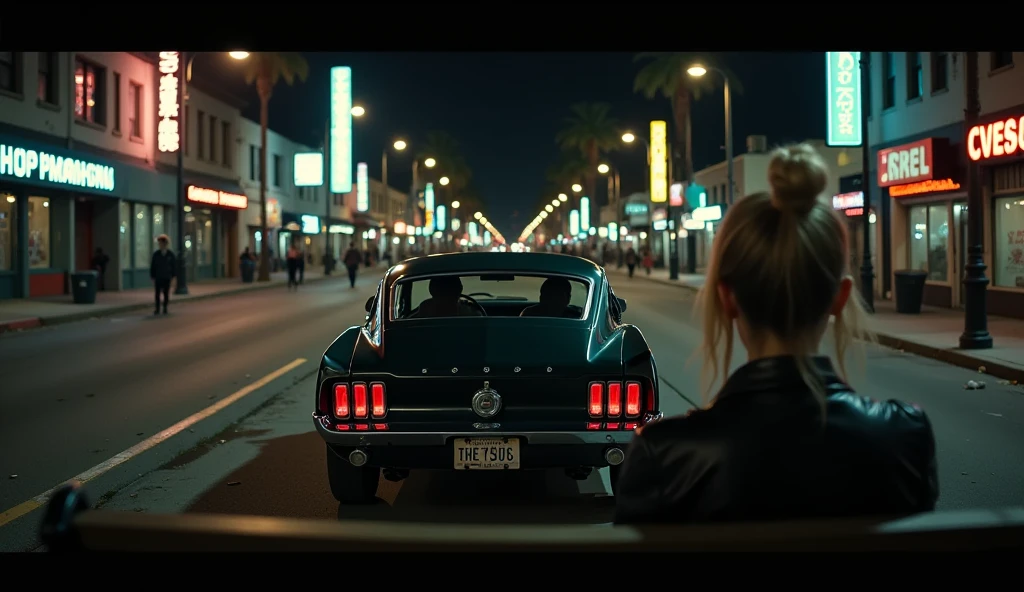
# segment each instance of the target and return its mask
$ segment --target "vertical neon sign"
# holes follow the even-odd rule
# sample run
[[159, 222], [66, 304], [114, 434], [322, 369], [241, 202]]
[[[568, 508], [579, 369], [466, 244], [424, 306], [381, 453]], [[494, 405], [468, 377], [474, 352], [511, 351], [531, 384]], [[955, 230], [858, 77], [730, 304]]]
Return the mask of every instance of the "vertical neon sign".
[[860, 146], [863, 140], [861, 123], [862, 111], [860, 52], [826, 52], [827, 86], [827, 146]]
[[370, 209], [369, 196], [369, 189], [368, 168], [366, 163], [359, 163], [357, 166], [357, 208], [359, 212], [366, 212]]
[[424, 234], [432, 234], [434, 231], [434, 190], [433, 183], [427, 183], [424, 192], [424, 203], [425, 217]]
[[650, 148], [651, 202], [662, 203], [668, 201], [667, 152], [667, 123], [663, 121], [650, 121]]
[[446, 230], [446, 206], [442, 204], [438, 204], [436, 208], [436, 214], [435, 218], [436, 222], [437, 230], [444, 231]]
[[585, 196], [580, 199], [580, 229], [585, 232], [589, 230], [591, 226], [590, 219], [590, 198]]
[[570, 211], [569, 218], [569, 234], [574, 237], [580, 233], [580, 215], [579, 211], [574, 209]]
[[330, 193], [342, 194], [351, 192], [352, 188], [352, 84], [350, 67], [339, 66], [331, 68], [331, 91], [330, 102], [331, 112], [330, 135]]
[[158, 128], [157, 132], [158, 148], [160, 152], [168, 153], [175, 152], [180, 149], [181, 132], [180, 127], [180, 83], [178, 74], [181, 68], [179, 52], [159, 52], [159, 60], [158, 67], [160, 75], [158, 93]]

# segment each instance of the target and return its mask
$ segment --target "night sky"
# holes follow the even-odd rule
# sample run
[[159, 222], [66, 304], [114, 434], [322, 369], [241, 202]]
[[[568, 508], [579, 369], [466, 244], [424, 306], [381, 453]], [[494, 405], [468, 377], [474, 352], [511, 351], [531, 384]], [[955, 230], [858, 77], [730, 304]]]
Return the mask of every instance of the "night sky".
[[[355, 161], [368, 163], [371, 177], [380, 178], [381, 150], [399, 136], [409, 142], [414, 153], [430, 130], [445, 130], [458, 140], [485, 202], [485, 213], [506, 237], [515, 237], [536, 213], [532, 209], [545, 185], [545, 170], [556, 160], [559, 149], [554, 139], [573, 102], [608, 102], [615, 117], [626, 127], [646, 136], [650, 119], [672, 120], [667, 99], [647, 100], [632, 91], [634, 75], [644, 64], [633, 62], [633, 53], [479, 53], [380, 53], [306, 53], [311, 68], [308, 80], [291, 87], [279, 83], [270, 102], [270, 128], [288, 137], [315, 147], [321, 145], [328, 113], [328, 80], [330, 66], [352, 66], [354, 103], [366, 107], [367, 115], [354, 121]], [[766, 135], [770, 145], [825, 136], [825, 81], [824, 54], [812, 52], [798, 53], [763, 52], [719, 54], [715, 56], [738, 76], [745, 92], [733, 99], [735, 153], [743, 153], [747, 135]], [[720, 89], [694, 103], [694, 170], [724, 160], [724, 104]], [[230, 92], [249, 102], [242, 114], [258, 121], [258, 100], [254, 87], [247, 87], [231, 59], [206, 56], [195, 65], [195, 78], [219, 77]], [[626, 148], [609, 157], [620, 169], [623, 195], [643, 190], [645, 157], [642, 148]], [[389, 185], [406, 189], [412, 180], [408, 158], [394, 157], [389, 162]]]

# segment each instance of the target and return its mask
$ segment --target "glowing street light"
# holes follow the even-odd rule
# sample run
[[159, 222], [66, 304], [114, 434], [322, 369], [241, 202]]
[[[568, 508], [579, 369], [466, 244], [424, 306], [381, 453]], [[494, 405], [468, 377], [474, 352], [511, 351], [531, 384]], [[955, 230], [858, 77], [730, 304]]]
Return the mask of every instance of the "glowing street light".
[[451, 203], [451, 207], [454, 209], [458, 209], [460, 206], [461, 205], [459, 201], [456, 200]]
[[448, 177], [444, 176], [439, 179], [439, 181], [440, 185], [445, 186], [446, 186], [450, 183], [450, 179]]
[[556, 207], [560, 206], [562, 202], [558, 199], [556, 199], [551, 202], [552, 207], [553, 206]]
[[393, 146], [395, 150], [400, 151], [405, 150], [407, 147], [407, 143], [402, 140], [398, 140], [394, 142]]
[[688, 74], [693, 77], [702, 77], [707, 73], [707, 69], [705, 67], [698, 65], [694, 65], [687, 69]]
[[473, 214], [474, 219], [480, 220], [479, 219], [482, 217], [482, 213], [478, 211]]
[[238, 60], [242, 60], [247, 59], [250, 55], [250, 53], [245, 51], [232, 51], [227, 54], [232, 58]]
[[601, 163], [597, 168], [598, 172], [601, 174], [607, 174], [611, 168], [606, 164]]
[[571, 188], [573, 192], [574, 192], [578, 193], [582, 191], [582, 186], [579, 184], [573, 184]]
[[435, 159], [431, 157], [424, 160], [424, 165], [428, 168], [432, 168], [437, 165], [436, 164], [436, 160]]
[[554, 207], [550, 204], [545, 206], [545, 211], [549, 213], [553, 212], [554, 211]]
[[366, 113], [365, 109], [361, 106], [357, 105], [352, 107], [351, 112], [352, 117], [361, 117]]
[[[560, 193], [562, 194], [559, 194], [558, 199], [560, 202], [565, 202], [568, 200], [568, 196], [564, 193]], [[577, 185], [573, 187], [575, 191], [575, 187], [580, 187]]]
[[627, 143], [631, 143], [635, 141], [636, 138], [634, 134], [628, 132], [623, 134], [621, 138], [623, 142]]

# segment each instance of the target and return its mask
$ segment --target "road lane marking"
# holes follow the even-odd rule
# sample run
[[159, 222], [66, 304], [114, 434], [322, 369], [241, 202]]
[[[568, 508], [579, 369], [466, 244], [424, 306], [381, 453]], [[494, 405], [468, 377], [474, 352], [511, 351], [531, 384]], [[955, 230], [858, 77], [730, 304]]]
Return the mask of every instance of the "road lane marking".
[[[307, 362], [306, 358], [299, 358], [270, 373], [212, 405], [182, 420], [170, 427], [140, 442], [126, 450], [70, 479], [85, 483], [103, 474], [178, 434], [199, 422], [212, 416], [225, 408]], [[52, 495], [67, 481], [31, 499], [0, 513], [0, 528], [5, 525], [45, 505]]]

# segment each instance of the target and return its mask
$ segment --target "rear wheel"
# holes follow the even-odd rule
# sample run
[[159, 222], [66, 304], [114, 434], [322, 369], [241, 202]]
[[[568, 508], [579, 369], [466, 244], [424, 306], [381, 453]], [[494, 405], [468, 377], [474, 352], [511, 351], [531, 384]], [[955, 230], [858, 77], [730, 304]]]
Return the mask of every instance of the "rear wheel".
[[621, 470], [621, 464], [619, 465], [610, 465], [609, 468], [610, 485], [611, 485], [613, 496], [617, 491], [617, 486], [619, 477]]
[[340, 456], [329, 446], [327, 446], [327, 470], [329, 483], [332, 494], [339, 503], [346, 504], [368, 504], [375, 502], [380, 476], [380, 468], [366, 466], [356, 467]]

